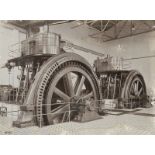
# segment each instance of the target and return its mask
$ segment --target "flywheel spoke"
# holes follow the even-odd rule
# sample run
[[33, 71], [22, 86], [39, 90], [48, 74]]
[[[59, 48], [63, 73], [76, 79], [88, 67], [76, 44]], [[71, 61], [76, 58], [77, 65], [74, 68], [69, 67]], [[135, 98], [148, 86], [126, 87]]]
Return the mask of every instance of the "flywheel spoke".
[[74, 90], [72, 80], [71, 73], [67, 73], [67, 77], [66, 75], [67, 78], [69, 90], [69, 94], [71, 95], [72, 98], [74, 95]]
[[74, 91], [76, 94], [79, 84], [80, 84], [80, 80], [81, 78], [78, 74], [75, 82], [74, 85]]
[[67, 111], [68, 113], [69, 107], [68, 103], [67, 105], [63, 106], [60, 107], [54, 110], [53, 109], [53, 113], [52, 111], [49, 115], [51, 119], [53, 119], [61, 115], [62, 114], [66, 113]]
[[82, 99], [86, 100], [92, 97], [93, 97], [93, 92], [90, 92], [90, 93], [82, 97]]
[[134, 91], [136, 94], [137, 90], [137, 83], [135, 81], [134, 86]]
[[55, 87], [54, 91], [55, 93], [56, 94], [63, 99], [65, 100], [63, 101], [69, 102], [70, 101], [70, 97], [59, 89]]
[[131, 88], [131, 93], [134, 94], [135, 93], [134, 86], [133, 84]]
[[86, 77], [82, 76], [78, 87], [77, 89], [76, 96], [79, 96], [81, 94], [82, 88], [84, 84], [85, 80], [85, 78]]
[[72, 81], [71, 72], [67, 73], [65, 76], [64, 74], [63, 81], [64, 79], [65, 92], [71, 97], [73, 97], [75, 93], [74, 92], [73, 84]]
[[141, 87], [137, 94], [139, 97], [142, 92], [143, 88]]
[[139, 83], [139, 81], [137, 81], [136, 85], [137, 83], [136, 92], [138, 96]]

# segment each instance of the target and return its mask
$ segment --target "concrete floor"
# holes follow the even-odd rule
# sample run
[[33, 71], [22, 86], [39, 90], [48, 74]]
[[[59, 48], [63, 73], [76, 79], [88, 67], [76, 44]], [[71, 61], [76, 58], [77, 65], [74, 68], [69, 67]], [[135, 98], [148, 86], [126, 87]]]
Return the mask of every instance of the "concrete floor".
[[[19, 129], [21, 128], [18, 128], [12, 127], [12, 121], [17, 119], [16, 118], [16, 114], [12, 113], [11, 113], [6, 117], [4, 117], [0, 116], [0, 134], [26, 135], [32, 134], [34, 135], [38, 134], [49, 135], [56, 135], [61, 134], [66, 135], [64, 134], [71, 135], [88, 135], [93, 134], [98, 135], [102, 134], [111, 135], [132, 135], [136, 135], [155, 134], [155, 106], [152, 107], [147, 109], [142, 109], [142, 108], [131, 110], [127, 110], [131, 112], [130, 113], [122, 112], [114, 112], [108, 111], [109, 114], [108, 114], [101, 119], [85, 123], [81, 123], [71, 122], [54, 125], [44, 127], [40, 128], [36, 126]], [[12, 106], [8, 105], [8, 111], [17, 110], [18, 108], [16, 105]]]

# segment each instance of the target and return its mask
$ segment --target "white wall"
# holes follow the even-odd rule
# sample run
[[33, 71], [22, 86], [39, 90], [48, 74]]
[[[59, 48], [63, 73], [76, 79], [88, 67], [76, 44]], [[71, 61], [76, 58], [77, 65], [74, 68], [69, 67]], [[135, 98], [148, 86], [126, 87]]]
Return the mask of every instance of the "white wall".
[[[8, 59], [12, 58], [11, 56], [10, 58], [9, 52], [10, 54], [9, 47], [9, 46], [19, 42], [19, 40], [23, 40], [25, 37], [25, 35], [21, 33], [16, 30], [9, 29], [4, 27], [0, 25], [0, 66], [4, 65], [6, 63]], [[4, 69], [0, 69], [0, 84], [9, 84], [9, 80], [8, 71], [5, 67]], [[10, 75], [10, 84], [13, 84], [17, 86], [18, 84], [18, 80], [16, 79], [17, 69], [15, 69], [13, 73], [13, 70]]]

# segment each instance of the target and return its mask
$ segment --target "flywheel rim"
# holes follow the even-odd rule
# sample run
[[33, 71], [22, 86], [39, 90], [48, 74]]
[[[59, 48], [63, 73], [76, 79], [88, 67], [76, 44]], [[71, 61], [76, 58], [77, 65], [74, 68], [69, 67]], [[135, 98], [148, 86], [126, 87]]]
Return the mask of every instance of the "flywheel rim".
[[[99, 98], [97, 96], [97, 91], [95, 89], [94, 83], [89, 74], [90, 73], [87, 73], [86, 69], [78, 64], [78, 65], [73, 64], [75, 63], [69, 63], [64, 67], [66, 68], [62, 68], [58, 73], [57, 72], [53, 79], [50, 83], [49, 85], [49, 89], [45, 97], [47, 100], [46, 99], [44, 108], [45, 107], [44, 111], [46, 115], [45, 114], [47, 124], [54, 124], [62, 122], [60, 121], [62, 120], [57, 120], [57, 116], [56, 119], [56, 121], [54, 121], [55, 119], [51, 113], [53, 109], [51, 109], [50, 105], [52, 100], [53, 94], [55, 94], [62, 97], [59, 93], [63, 90], [59, 90], [61, 89], [56, 88], [60, 80], [60, 79], [69, 74], [73, 73], [77, 75], [77, 74], [81, 74], [81, 77], [80, 84], [82, 80], [85, 87], [86, 87], [86, 84], [84, 82], [88, 81], [87, 82], [87, 85], [89, 81], [91, 83], [89, 83], [90, 85], [92, 90], [88, 90], [90, 91], [82, 97], [85, 98], [85, 96], [94, 97], [94, 100], [98, 100]], [[67, 94], [68, 97], [64, 96], [63, 95], [65, 102], [70, 102], [72, 98], [73, 97], [75, 97], [79, 99], [81, 98], [80, 95], [82, 95], [78, 92], [77, 92], [79, 87], [78, 86], [77, 90], [72, 90], [73, 96], [72, 96]], [[60, 109], [57, 106], [58, 110]], [[66, 106], [66, 110], [68, 109]], [[88, 87], [86, 88], [87, 90], [88, 88]], [[47, 103], [47, 107], [46, 105]], [[82, 89], [81, 90], [82, 92]], [[58, 117], [59, 119], [59, 116]]]
[[128, 96], [131, 98], [138, 97], [136, 98], [141, 98], [142, 96], [142, 94], [143, 96], [145, 92], [144, 85], [140, 78], [136, 77], [135, 77], [131, 84], [129, 89]]
[[[147, 95], [145, 82], [142, 75], [137, 71], [136, 70], [130, 71], [127, 77], [123, 88], [122, 91], [121, 97], [126, 100], [125, 101], [124, 107], [127, 108], [132, 108], [144, 106], [143, 100], [146, 95]], [[140, 84], [138, 89], [137, 90], [137, 86], [135, 84], [138, 82]], [[133, 85], [135, 85], [135, 86], [134, 90], [132, 90]], [[140, 86], [141, 84], [141, 88]], [[141, 89], [142, 87], [142, 91]]]

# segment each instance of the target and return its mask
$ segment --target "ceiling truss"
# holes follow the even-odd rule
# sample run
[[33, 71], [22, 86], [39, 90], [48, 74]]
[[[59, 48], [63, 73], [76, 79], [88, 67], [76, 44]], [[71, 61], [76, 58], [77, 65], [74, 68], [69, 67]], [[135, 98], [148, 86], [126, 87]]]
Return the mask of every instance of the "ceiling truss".
[[51, 25], [55, 25], [67, 23], [74, 23], [72, 27], [70, 28], [73, 29], [78, 28], [82, 26], [87, 26], [88, 28], [93, 30], [94, 31], [90, 31], [89, 37], [97, 39], [101, 42], [105, 42], [117, 39], [128, 37], [144, 33], [154, 31], [155, 29], [155, 21], [153, 20], [9, 20], [11, 21], [2, 22], [3, 25], [12, 28], [12, 27], [11, 26], [11, 25], [15, 26], [13, 28], [17, 28], [21, 30], [22, 32], [29, 31], [30, 27], [33, 31], [33, 29], [37, 29], [38, 26]]
[[155, 29], [155, 21], [153, 20], [84, 20], [82, 21], [75, 21], [79, 23], [78, 24], [71, 28], [77, 28], [80, 26], [84, 26], [82, 25], [89, 26], [87, 27], [96, 31], [89, 35], [91, 38], [95, 38], [98, 39], [103, 42], [109, 41], [122, 38], [128, 37], [144, 33], [154, 31]]

